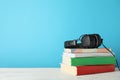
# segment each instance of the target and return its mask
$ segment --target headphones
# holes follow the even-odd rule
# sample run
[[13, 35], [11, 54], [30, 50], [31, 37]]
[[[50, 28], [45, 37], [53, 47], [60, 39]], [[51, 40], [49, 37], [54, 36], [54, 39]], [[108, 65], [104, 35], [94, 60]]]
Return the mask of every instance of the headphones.
[[[64, 47], [67, 48], [97, 48], [102, 44], [102, 40], [103, 40], [99, 34], [83, 34], [85, 35], [81, 35], [79, 39], [75, 40], [69, 40], [64, 42]], [[81, 41], [81, 43], [78, 43], [78, 41]]]

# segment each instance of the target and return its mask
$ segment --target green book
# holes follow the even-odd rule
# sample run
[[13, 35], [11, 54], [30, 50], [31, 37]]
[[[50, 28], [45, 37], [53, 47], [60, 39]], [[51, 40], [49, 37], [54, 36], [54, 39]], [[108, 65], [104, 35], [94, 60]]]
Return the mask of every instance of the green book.
[[78, 57], [72, 58], [64, 56], [63, 56], [63, 63], [73, 66], [77, 66], [90, 65], [98, 65], [111, 64], [116, 64], [115, 58], [112, 56], [105, 56], [91, 57], [80, 57], [76, 58]]

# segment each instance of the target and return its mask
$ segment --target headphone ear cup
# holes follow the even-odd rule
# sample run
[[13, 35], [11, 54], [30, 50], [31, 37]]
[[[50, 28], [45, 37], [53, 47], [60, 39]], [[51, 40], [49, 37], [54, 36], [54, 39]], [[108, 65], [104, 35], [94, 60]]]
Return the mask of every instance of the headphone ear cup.
[[84, 35], [81, 40], [81, 44], [83, 48], [88, 48], [90, 45], [90, 39], [89, 35]]
[[80, 47], [83, 48], [97, 48], [101, 45], [102, 41], [102, 40], [99, 34], [87, 34], [83, 35], [83, 37], [81, 38], [81, 42]]

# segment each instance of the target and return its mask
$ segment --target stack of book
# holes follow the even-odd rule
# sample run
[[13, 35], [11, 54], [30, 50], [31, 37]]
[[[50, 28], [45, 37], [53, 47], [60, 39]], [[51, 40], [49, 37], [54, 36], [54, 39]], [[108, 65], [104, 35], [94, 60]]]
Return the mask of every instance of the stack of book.
[[99, 73], [110, 72], [115, 71], [115, 63], [116, 65], [115, 59], [109, 51], [104, 48], [99, 48], [87, 49], [73, 48], [75, 49], [69, 48], [65, 48], [62, 56], [61, 70], [65, 72], [70, 73], [74, 75], [79, 75], [90, 74]]

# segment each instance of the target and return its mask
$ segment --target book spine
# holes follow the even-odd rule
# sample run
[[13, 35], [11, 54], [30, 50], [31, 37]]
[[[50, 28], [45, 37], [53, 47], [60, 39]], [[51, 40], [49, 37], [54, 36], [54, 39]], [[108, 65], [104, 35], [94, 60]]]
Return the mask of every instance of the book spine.
[[70, 54], [66, 53], [63, 53], [63, 56], [72, 57], [70, 58], [79, 57], [91, 57], [104, 56], [114, 56], [110, 53], [85, 53], [81, 54], [83, 53], [79, 54], [69, 53]]
[[[64, 49], [64, 52], [67, 53], [80, 53], [89, 52], [87, 53], [92, 52], [105, 53], [106, 53], [110, 52], [104, 48], [100, 48], [90, 49], [79, 49], [75, 48], [77, 49]], [[109, 50], [111, 50], [110, 48]]]
[[109, 64], [115, 64], [116, 62], [115, 63], [115, 58], [112, 56], [106, 56], [102, 57], [87, 57], [75, 58], [71, 58], [71, 65], [73, 66], [86, 65], [96, 65]]
[[61, 66], [61, 70], [64, 72], [69, 73], [75, 75], [80, 75], [93, 74], [98, 73], [111, 72], [115, 71], [115, 65], [114, 64], [106, 65], [98, 65], [84, 66], [70, 66], [62, 63]]
[[102, 73], [107, 72], [111, 72], [115, 71], [115, 65], [101, 65], [97, 66], [77, 66], [77, 75], [82, 75], [89, 74]]
[[97, 65], [110, 64], [115, 64], [116, 62], [115, 63], [115, 58], [112, 56], [106, 56], [102, 57], [104, 56], [94, 57], [84, 57], [76, 58], [78, 57], [72, 58], [64, 56], [63, 56], [62, 61], [62, 63], [73, 66], [77, 66], [90, 65]]

